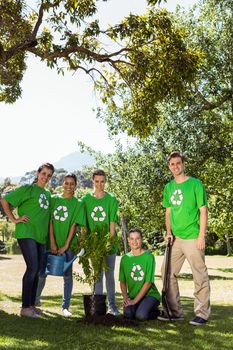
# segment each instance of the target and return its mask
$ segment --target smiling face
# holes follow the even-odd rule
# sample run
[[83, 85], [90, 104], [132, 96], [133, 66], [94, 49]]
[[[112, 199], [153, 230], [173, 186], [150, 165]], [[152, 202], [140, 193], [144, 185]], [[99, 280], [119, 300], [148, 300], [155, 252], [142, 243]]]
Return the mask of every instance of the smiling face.
[[72, 177], [65, 177], [64, 182], [63, 180], [63, 184], [62, 187], [63, 185], [64, 196], [67, 197], [72, 197], [74, 193], [76, 186], [76, 182], [74, 178]]
[[101, 175], [95, 175], [93, 179], [94, 192], [95, 191], [100, 192], [104, 192], [105, 184], [106, 184], [106, 180], [105, 176]]
[[142, 246], [142, 237], [140, 233], [135, 231], [133, 232], [131, 232], [128, 237], [128, 242], [129, 246], [132, 251], [140, 250]]
[[51, 178], [53, 174], [53, 171], [47, 167], [45, 166], [38, 172], [37, 173], [37, 185], [40, 187], [45, 187], [45, 186]]
[[181, 158], [182, 157], [172, 157], [169, 162], [169, 168], [174, 177], [178, 177], [179, 176], [184, 175], [184, 164]]

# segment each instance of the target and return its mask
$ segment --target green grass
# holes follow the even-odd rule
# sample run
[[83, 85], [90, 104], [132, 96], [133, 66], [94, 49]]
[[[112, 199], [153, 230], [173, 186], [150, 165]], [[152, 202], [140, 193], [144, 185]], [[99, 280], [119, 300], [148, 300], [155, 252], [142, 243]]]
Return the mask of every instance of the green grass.
[[[85, 290], [85, 286], [78, 284], [74, 280], [74, 290], [81, 293], [74, 293], [70, 309], [73, 313], [73, 317], [64, 319], [61, 315], [61, 303], [62, 283], [61, 279], [52, 277], [48, 279], [42, 298], [42, 303], [45, 314], [37, 319], [19, 318], [19, 308], [21, 301], [21, 280], [25, 266], [21, 256], [0, 256], [0, 349], [13, 350], [97, 350], [203, 350], [227, 350], [233, 349], [233, 341], [232, 328], [233, 322], [232, 275], [233, 258], [219, 257], [207, 257], [210, 276], [212, 313], [210, 321], [205, 326], [197, 327], [189, 325], [188, 321], [194, 317], [193, 310], [193, 285], [192, 276], [188, 268], [183, 269], [179, 277], [179, 284], [182, 297], [181, 299], [185, 314], [185, 321], [173, 323], [168, 323], [155, 320], [139, 323], [138, 327], [122, 327], [116, 326], [112, 327], [88, 325], [81, 322], [83, 315], [83, 307], [82, 294]], [[158, 267], [156, 275], [156, 283], [161, 291], [161, 277], [159, 273], [162, 257], [157, 257]], [[119, 308], [122, 302], [118, 292], [117, 301]], [[120, 287], [116, 283], [117, 291]]]
[[[186, 313], [186, 317], [185, 321], [173, 323], [160, 322], [156, 320], [140, 323], [138, 327], [111, 327], [86, 325], [79, 321], [83, 316], [82, 295], [73, 295], [74, 304], [72, 310], [78, 317], [66, 318], [60, 317], [60, 307], [61, 295], [45, 297], [42, 300], [44, 309], [49, 311], [39, 319], [33, 319], [21, 318], [17, 315], [0, 311], [0, 349], [14, 350], [23, 349], [30, 349], [37, 350], [41, 349], [74, 350], [76, 349], [89, 350], [115, 349], [124, 350], [131, 348], [135, 350], [159, 349], [157, 350], [180, 349], [188, 350], [205, 349], [232, 349], [233, 337], [232, 332], [233, 310], [233, 305], [212, 305], [212, 316], [210, 322], [206, 325], [202, 327], [189, 326], [188, 322], [193, 316], [193, 300], [189, 298], [182, 298], [182, 303]], [[0, 297], [1, 301], [10, 301], [18, 305], [21, 298], [9, 297], [1, 293]], [[119, 295], [117, 299], [120, 303]]]

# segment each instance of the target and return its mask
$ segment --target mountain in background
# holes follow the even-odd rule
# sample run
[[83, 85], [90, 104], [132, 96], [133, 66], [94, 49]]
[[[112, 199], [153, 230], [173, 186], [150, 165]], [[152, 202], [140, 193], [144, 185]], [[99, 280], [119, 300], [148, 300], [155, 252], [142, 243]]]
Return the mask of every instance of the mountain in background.
[[63, 157], [58, 161], [53, 164], [56, 169], [63, 168], [69, 172], [77, 170], [83, 170], [81, 169], [85, 166], [93, 166], [95, 163], [95, 159], [87, 153], [75, 152], [72, 153], [67, 155]]
[[[73, 152], [63, 157], [58, 161], [53, 163], [53, 164], [56, 169], [63, 168], [67, 171], [70, 172], [78, 170], [83, 170], [81, 169], [85, 166], [94, 166], [95, 162], [95, 159], [87, 153], [75, 152]], [[25, 174], [23, 174], [20, 176], [10, 177], [12, 183], [18, 183], [20, 180]], [[5, 178], [1, 177], [0, 178], [0, 183], [4, 183], [3, 182]], [[28, 169], [29, 172], [33, 169]]]

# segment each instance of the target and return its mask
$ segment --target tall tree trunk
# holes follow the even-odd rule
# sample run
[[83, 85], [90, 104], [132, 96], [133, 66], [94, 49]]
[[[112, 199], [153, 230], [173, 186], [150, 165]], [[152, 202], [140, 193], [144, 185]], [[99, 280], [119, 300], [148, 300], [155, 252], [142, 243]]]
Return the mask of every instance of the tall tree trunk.
[[126, 254], [128, 252], [127, 237], [127, 226], [126, 221], [127, 223], [126, 217], [123, 215], [121, 219], [122, 236], [122, 237], [124, 248], [124, 253]]
[[231, 244], [231, 239], [227, 233], [225, 236], [226, 240], [227, 252], [227, 256], [232, 256], [233, 254], [233, 252]]

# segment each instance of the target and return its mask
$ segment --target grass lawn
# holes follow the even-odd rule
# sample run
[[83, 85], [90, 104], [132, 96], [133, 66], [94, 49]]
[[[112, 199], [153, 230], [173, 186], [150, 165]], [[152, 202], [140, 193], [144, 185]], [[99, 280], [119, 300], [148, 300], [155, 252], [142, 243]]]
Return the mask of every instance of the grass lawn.
[[[106, 349], [110, 350], [121, 349], [145, 350], [149, 349], [160, 350], [175, 350], [182, 349], [186, 350], [207, 349], [233, 349], [233, 337], [232, 333], [233, 317], [233, 273], [232, 269], [233, 263], [233, 258], [219, 257], [207, 257], [207, 265], [209, 269], [212, 293], [212, 312], [211, 319], [208, 324], [202, 327], [189, 326], [188, 321], [193, 318], [193, 284], [188, 266], [186, 263], [181, 271], [180, 282], [180, 288], [185, 314], [185, 321], [174, 323], [166, 323], [155, 320], [141, 323], [136, 327], [110, 327], [87, 325], [79, 321], [83, 316], [83, 310], [82, 293], [89, 291], [89, 287], [81, 285], [75, 281], [71, 309], [73, 317], [64, 319], [61, 314], [62, 279], [58, 277], [49, 277], [44, 290], [42, 300], [45, 314], [38, 319], [19, 318], [19, 311], [21, 288], [21, 280], [24, 269], [24, 263], [21, 256], [8, 256], [0, 255], [0, 349], [14, 350], [23, 349], [32, 349], [36, 350], [43, 349], [71, 350], [80, 349], [91, 350]], [[159, 272], [163, 257], [157, 257], [156, 282], [160, 291], [162, 286]], [[120, 308], [121, 300], [117, 282], [117, 301]], [[116, 267], [116, 277], [119, 267], [119, 258]], [[80, 268], [75, 262], [75, 270]]]

